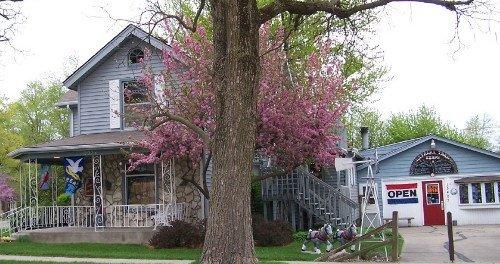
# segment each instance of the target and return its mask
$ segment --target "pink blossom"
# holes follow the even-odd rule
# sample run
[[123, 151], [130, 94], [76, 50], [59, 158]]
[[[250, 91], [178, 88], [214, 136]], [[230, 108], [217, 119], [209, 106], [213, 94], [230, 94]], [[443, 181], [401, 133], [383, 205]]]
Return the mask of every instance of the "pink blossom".
[[[318, 44], [318, 52], [313, 53], [306, 60], [306, 71], [296, 74], [294, 84], [290, 87], [289, 77], [283, 67], [287, 61], [285, 52], [278, 47], [282, 41], [283, 33], [281, 29], [272, 37], [268, 27], [264, 26], [260, 31], [261, 74], [258, 88], [257, 115], [256, 152], [270, 157], [278, 167], [288, 170], [305, 163], [313, 163], [317, 166], [330, 166], [338, 154], [337, 143], [340, 139], [334, 132], [340, 118], [347, 106], [342, 97], [344, 93], [344, 79], [340, 71], [341, 66], [337, 59], [329, 54], [328, 43]], [[213, 86], [213, 47], [203, 28], [194, 33], [185, 32], [181, 37], [171, 43], [171, 48], [163, 52], [163, 62], [165, 69], [162, 73], [163, 79], [172, 81], [163, 86], [160, 96], [165, 104], [151, 108], [143, 115], [152, 116], [158, 112], [158, 107], [167, 107], [171, 113], [184, 117], [207, 132], [212, 139], [216, 126], [214, 119], [215, 113], [215, 96], [217, 87]], [[152, 131], [145, 129], [146, 139], [137, 144], [148, 153], [135, 153], [131, 156], [136, 164], [156, 162], [173, 158], [186, 159], [193, 164], [198, 164], [204, 151], [203, 141], [198, 135], [180, 123], [170, 122], [161, 117], [154, 120], [156, 124], [164, 122]], [[146, 66], [142, 81], [153, 92], [156, 81], [154, 75]]]

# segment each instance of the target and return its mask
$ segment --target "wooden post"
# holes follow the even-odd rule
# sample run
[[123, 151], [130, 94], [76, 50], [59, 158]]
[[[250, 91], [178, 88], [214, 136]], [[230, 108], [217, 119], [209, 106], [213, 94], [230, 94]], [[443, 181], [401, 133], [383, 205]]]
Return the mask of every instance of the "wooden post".
[[451, 262], [454, 262], [455, 259], [454, 254], [455, 256], [454, 247], [453, 228], [452, 212], [447, 212], [447, 220], [448, 238], [448, 245], [449, 257]]
[[392, 218], [392, 239], [391, 244], [392, 242], [391, 258], [392, 262], [397, 262], [398, 260], [398, 211], [393, 211]]

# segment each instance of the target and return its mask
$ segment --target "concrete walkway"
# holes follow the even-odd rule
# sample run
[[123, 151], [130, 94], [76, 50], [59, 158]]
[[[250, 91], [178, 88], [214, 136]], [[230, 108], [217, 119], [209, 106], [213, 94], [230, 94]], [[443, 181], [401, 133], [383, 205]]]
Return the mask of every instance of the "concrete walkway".
[[[475, 226], [458, 226], [454, 227], [455, 254], [455, 262], [500, 263], [500, 250], [497, 248], [500, 243], [500, 225], [477, 225]], [[400, 232], [405, 241], [400, 262], [427, 263], [449, 263], [447, 231], [446, 226], [427, 226], [423, 227], [400, 228]]]
[[188, 264], [194, 262], [190, 260], [155, 260], [133, 259], [115, 259], [93, 258], [80, 258], [58, 257], [53, 257], [31, 256], [26, 256], [4, 255], [0, 255], [0, 260], [17, 261], [28, 261], [36, 263], [45, 262], [71, 263], [77, 262], [84, 263], [90, 263], [113, 264], [134, 264], [138, 263], [151, 264]]

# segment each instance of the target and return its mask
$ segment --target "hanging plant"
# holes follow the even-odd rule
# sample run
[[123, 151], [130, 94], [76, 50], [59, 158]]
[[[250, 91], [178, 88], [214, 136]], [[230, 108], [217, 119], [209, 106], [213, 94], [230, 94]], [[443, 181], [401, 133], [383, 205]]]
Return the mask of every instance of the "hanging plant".
[[63, 206], [66, 205], [70, 205], [71, 201], [71, 195], [66, 193], [63, 193], [57, 197], [57, 205]]

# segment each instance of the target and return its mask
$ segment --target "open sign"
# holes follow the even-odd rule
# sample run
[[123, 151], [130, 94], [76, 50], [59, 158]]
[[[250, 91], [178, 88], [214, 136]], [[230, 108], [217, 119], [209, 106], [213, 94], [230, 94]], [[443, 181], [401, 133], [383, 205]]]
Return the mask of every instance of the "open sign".
[[387, 197], [388, 197], [387, 202], [389, 204], [401, 204], [418, 203], [417, 188], [417, 183], [408, 183], [406, 184], [390, 184], [386, 185]]

